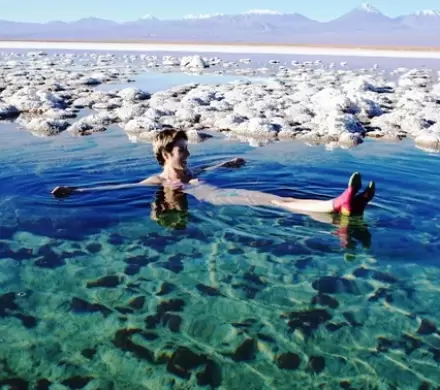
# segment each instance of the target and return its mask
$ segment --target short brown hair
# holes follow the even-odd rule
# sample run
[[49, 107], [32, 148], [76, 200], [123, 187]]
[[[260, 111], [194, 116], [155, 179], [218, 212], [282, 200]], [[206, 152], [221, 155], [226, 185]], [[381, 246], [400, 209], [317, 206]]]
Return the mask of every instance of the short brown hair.
[[186, 132], [184, 130], [172, 129], [167, 129], [159, 132], [155, 137], [153, 143], [153, 148], [156, 159], [158, 161], [159, 165], [163, 166], [165, 162], [163, 155], [163, 152], [167, 152], [170, 153], [175, 145], [176, 141], [183, 140], [187, 141], [188, 139]]

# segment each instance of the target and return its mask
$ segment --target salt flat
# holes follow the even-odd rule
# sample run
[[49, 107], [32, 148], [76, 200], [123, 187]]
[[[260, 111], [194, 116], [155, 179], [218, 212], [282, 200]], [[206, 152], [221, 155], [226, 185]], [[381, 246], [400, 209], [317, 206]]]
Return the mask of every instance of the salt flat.
[[23, 49], [76, 50], [111, 51], [153, 51], [182, 52], [219, 53], [267, 54], [289, 54], [306, 55], [372, 57], [399, 58], [415, 58], [440, 59], [440, 49], [423, 49], [417, 50], [413, 48], [402, 49], [396, 48], [390, 48], [382, 49], [378, 48], [348, 47], [343, 47], [284, 45], [266, 45], [248, 44], [250, 45], [212, 44], [173, 43], [153, 42], [132, 42], [128, 43], [120, 42], [88, 42], [58, 41], [0, 41], [0, 49]]

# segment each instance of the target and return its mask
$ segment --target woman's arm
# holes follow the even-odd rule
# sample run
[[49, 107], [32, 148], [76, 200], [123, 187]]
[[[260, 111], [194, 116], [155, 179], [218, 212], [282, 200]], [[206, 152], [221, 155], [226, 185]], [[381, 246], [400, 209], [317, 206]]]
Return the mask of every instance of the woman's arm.
[[159, 176], [155, 175], [148, 178], [140, 182], [114, 185], [110, 185], [100, 186], [88, 188], [83, 188], [63, 186], [58, 186], [52, 190], [51, 194], [56, 197], [60, 198], [68, 196], [74, 192], [85, 192], [107, 190], [114, 190], [130, 188], [147, 185], [158, 185], [162, 184], [162, 180]]
[[193, 169], [193, 174], [196, 175], [206, 171], [210, 171], [219, 168], [239, 168], [245, 164], [246, 162], [244, 159], [240, 158], [234, 158], [234, 159], [214, 165], [210, 166], [204, 166], [197, 168]]

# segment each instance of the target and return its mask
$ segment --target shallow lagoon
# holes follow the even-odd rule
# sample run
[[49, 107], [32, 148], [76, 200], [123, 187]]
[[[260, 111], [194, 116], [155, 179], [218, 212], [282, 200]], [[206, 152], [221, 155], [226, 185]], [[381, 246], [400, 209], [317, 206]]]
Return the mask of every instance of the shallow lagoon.
[[338, 389], [401, 389], [434, 388], [440, 385], [439, 299], [440, 275], [438, 266], [440, 257], [439, 224], [440, 198], [437, 181], [438, 155], [416, 150], [411, 141], [392, 143], [368, 141], [353, 150], [310, 147], [298, 142], [271, 143], [259, 149], [217, 135], [206, 142], [191, 146], [193, 166], [240, 156], [249, 162], [241, 170], [221, 170], [204, 175], [205, 180], [220, 187], [255, 189], [289, 196], [327, 198], [339, 193], [353, 169], [378, 182], [378, 195], [362, 220], [317, 219], [268, 208], [216, 207], [190, 198], [180, 199], [183, 210], [171, 217], [178, 229], [164, 227], [150, 218], [162, 195], [154, 188], [88, 193], [57, 201], [48, 195], [52, 187], [59, 184], [79, 186], [133, 182], [158, 171], [149, 144], [132, 144], [117, 127], [91, 137], [73, 137], [64, 133], [54, 138], [36, 138], [12, 124], [2, 124], [0, 211], [0, 384], [18, 388], [153, 389], [215, 387], [226, 389]]

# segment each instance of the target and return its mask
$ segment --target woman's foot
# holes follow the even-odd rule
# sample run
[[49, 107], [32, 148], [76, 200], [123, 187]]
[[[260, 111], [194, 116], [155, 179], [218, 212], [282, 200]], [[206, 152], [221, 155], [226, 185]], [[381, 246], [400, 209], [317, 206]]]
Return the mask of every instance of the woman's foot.
[[356, 172], [351, 175], [348, 183], [348, 187], [340, 196], [333, 200], [333, 211], [340, 214], [348, 216], [352, 215], [353, 209], [353, 201], [356, 195], [362, 186], [362, 181], [360, 173]]
[[374, 198], [376, 190], [375, 183], [374, 181], [370, 181], [369, 185], [367, 187], [364, 191], [364, 192], [355, 196], [352, 202], [352, 214], [350, 215], [355, 215], [359, 216], [363, 214], [366, 207], [370, 201]]

